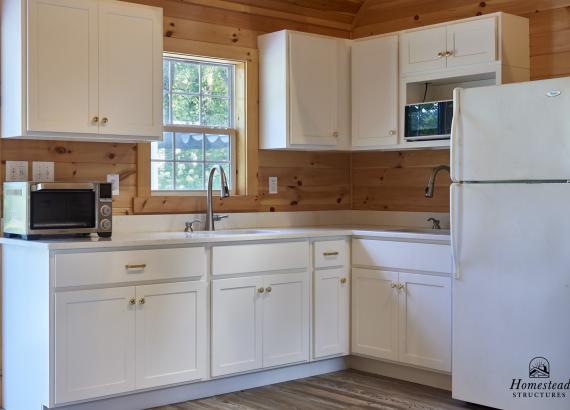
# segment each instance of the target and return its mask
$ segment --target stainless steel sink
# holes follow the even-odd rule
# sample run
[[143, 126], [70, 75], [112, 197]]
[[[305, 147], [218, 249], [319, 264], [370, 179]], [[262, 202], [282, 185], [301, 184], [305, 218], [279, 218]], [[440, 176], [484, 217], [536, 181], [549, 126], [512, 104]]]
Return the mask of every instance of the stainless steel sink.
[[395, 228], [393, 229], [387, 229], [387, 230], [395, 232], [410, 233], [425, 234], [444, 235], [448, 235], [450, 234], [450, 230], [446, 229], [441, 229], [419, 228]]
[[195, 231], [189, 235], [194, 236], [206, 236], [211, 237], [215, 236], [238, 235], [243, 235], [266, 234], [276, 233], [280, 232], [276, 230], [262, 229], [232, 229], [230, 230], [203, 231]]

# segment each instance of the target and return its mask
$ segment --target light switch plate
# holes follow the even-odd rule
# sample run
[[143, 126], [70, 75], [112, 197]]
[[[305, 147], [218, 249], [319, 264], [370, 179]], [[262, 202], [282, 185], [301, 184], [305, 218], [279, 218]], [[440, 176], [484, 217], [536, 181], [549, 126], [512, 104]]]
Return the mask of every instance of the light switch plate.
[[120, 178], [119, 174], [108, 174], [107, 177], [107, 182], [112, 184], [112, 195], [117, 197], [120, 193]]
[[28, 181], [28, 161], [6, 161], [6, 170], [5, 181]]
[[33, 179], [34, 182], [54, 182], [54, 162], [45, 162], [33, 161], [32, 165]]
[[269, 194], [277, 194], [278, 192], [278, 177], [269, 177]]

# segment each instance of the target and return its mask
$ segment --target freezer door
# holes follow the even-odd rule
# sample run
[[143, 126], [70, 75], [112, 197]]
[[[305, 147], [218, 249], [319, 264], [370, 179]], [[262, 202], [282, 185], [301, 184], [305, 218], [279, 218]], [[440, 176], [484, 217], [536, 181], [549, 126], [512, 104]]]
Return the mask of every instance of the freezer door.
[[[452, 205], [456, 222], [452, 229], [457, 230], [453, 243], [461, 275], [452, 282], [452, 372], [453, 398], [508, 410], [543, 409], [555, 410], [570, 409], [570, 390], [551, 390], [523, 389], [525, 384], [547, 382], [570, 383], [570, 211], [570, 184], [452, 184]], [[532, 377], [543, 373], [548, 360], [549, 378]], [[556, 394], [564, 392], [566, 397], [539, 396], [543, 393]]]
[[469, 181], [554, 180], [570, 179], [570, 77], [555, 79], [520, 83], [507, 85], [455, 90], [455, 114], [452, 135], [452, 178], [454, 182]]

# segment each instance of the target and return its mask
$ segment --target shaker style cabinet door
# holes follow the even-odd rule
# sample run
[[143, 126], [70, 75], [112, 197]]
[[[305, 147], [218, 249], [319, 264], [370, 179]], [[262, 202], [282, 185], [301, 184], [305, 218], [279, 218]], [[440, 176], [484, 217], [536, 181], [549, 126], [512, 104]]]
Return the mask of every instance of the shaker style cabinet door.
[[400, 39], [401, 42], [400, 47], [401, 68], [403, 73], [409, 73], [418, 71], [442, 69], [446, 67], [446, 61], [445, 52], [447, 51], [446, 44], [447, 31], [445, 26], [402, 33]]
[[136, 388], [146, 388], [201, 379], [206, 376], [207, 364], [207, 325], [206, 286], [205, 282], [181, 282], [176, 283], [136, 286], [137, 305], [136, 310]]
[[398, 143], [398, 36], [395, 35], [354, 42], [351, 49], [352, 95], [352, 147], [360, 147], [394, 144]]
[[339, 134], [338, 126], [339, 88], [339, 39], [294, 33], [289, 34], [289, 77], [290, 143], [302, 145], [337, 145]]
[[447, 67], [453, 67], [472, 64], [492, 62], [496, 60], [496, 44], [497, 40], [496, 27], [496, 17], [461, 23], [453, 24], [447, 26], [447, 50], [450, 54], [447, 60]]
[[121, 287], [115, 288], [64, 292], [55, 293], [55, 400], [56, 404], [126, 392], [135, 389], [135, 287]]
[[308, 284], [308, 278], [306, 273], [284, 273], [286, 274], [272, 275], [264, 278], [265, 291], [263, 297], [263, 367], [270, 367], [309, 360], [309, 304], [310, 298]]
[[237, 278], [213, 280], [212, 303], [212, 376], [217, 376], [262, 368], [262, 300], [263, 278], [257, 277], [246, 277], [244, 278]]
[[99, 32], [99, 70], [99, 96], [100, 134], [106, 134], [162, 138], [162, 16], [159, 9], [155, 8], [137, 6], [119, 1], [101, 1], [99, 8], [100, 27]]
[[334, 355], [344, 354], [348, 354], [349, 344], [349, 317], [350, 283], [347, 268], [342, 268], [338, 269], [329, 269], [319, 270], [315, 271], [314, 293], [314, 357], [317, 358]]
[[361, 269], [354, 268], [352, 272], [352, 352], [378, 358], [393, 360], [398, 360], [398, 291], [396, 287], [398, 280], [398, 272]]
[[98, 60], [98, 2], [91, 0], [29, 0], [28, 67], [28, 107], [27, 130], [32, 132], [60, 133], [98, 133], [98, 127]]

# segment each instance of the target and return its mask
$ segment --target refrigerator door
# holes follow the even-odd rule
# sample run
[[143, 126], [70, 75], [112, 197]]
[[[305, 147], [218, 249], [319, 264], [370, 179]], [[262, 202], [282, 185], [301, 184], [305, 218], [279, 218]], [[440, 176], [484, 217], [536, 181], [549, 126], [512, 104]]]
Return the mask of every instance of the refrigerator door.
[[556, 79], [528, 82], [507, 85], [455, 90], [455, 111], [451, 145], [452, 180], [456, 182], [467, 181], [561, 180], [570, 179], [570, 94], [570, 77]]
[[[455, 234], [452, 239], [460, 275], [452, 283], [452, 372], [453, 398], [508, 410], [543, 409], [555, 410], [570, 409], [570, 390], [570, 386], [570, 231], [570, 184], [556, 183], [530, 184], [453, 184], [451, 194], [455, 223], [452, 228]], [[528, 384], [549, 382], [564, 384], [554, 389], [539, 389]]]

